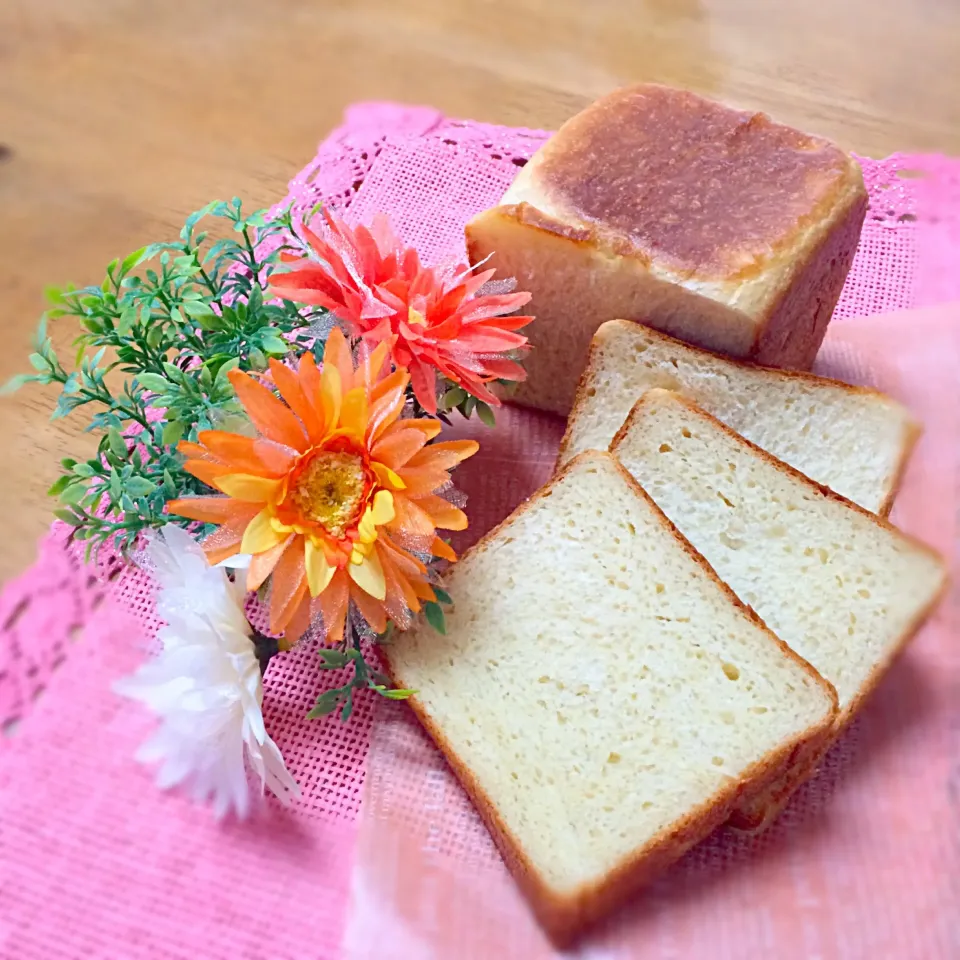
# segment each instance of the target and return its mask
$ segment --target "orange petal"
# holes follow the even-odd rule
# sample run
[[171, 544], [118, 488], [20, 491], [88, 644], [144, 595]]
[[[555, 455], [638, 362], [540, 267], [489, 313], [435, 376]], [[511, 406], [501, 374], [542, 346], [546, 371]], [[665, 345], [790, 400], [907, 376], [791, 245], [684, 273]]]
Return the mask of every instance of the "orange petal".
[[479, 449], [479, 444], [472, 440], [455, 440], [453, 441], [443, 441], [429, 445], [422, 450], [409, 461], [408, 466], [412, 468], [424, 467], [450, 469], [476, 453]]
[[[238, 517], [230, 520], [213, 531], [203, 540], [202, 546], [209, 563], [215, 564], [239, 553], [245, 528], [250, 522], [249, 517]], [[252, 509], [256, 509], [256, 505], [252, 505]]]
[[290, 544], [293, 538], [292, 533], [279, 543], [265, 551], [253, 555], [247, 571], [246, 587], [247, 591], [254, 591], [260, 588], [273, 571], [283, 553]]
[[417, 542], [413, 549], [426, 549], [436, 535], [433, 517], [418, 504], [402, 494], [394, 494], [394, 518], [388, 525], [395, 538], [404, 541], [411, 538]]
[[239, 547], [243, 535], [239, 533], [223, 539], [219, 539], [215, 544], [208, 545], [205, 540], [203, 548], [208, 563], [212, 566], [232, 557], [240, 552]]
[[400, 571], [411, 577], [423, 577], [426, 573], [427, 568], [423, 563], [395, 542], [390, 535], [379, 537], [378, 544], [383, 548], [382, 552], [391, 555]]
[[400, 476], [394, 471], [385, 465], [374, 460], [371, 465], [379, 483], [388, 489], [397, 491], [405, 489], [406, 485]]
[[410, 458], [422, 448], [427, 441], [422, 431], [416, 430], [391, 431], [373, 445], [371, 449], [371, 456], [373, 460], [381, 463], [391, 469], [397, 471], [408, 462]]
[[[383, 568], [388, 591], [398, 591], [405, 607], [416, 614], [421, 608], [416, 591], [412, 588], [409, 577], [397, 561], [398, 557], [378, 541], [377, 546], [379, 550], [382, 568]], [[386, 609], [392, 609], [396, 600], [388, 594], [384, 601]], [[399, 615], [399, 610], [393, 614], [395, 620]]]
[[322, 391], [320, 371], [312, 354], [307, 352], [301, 356], [298, 371], [298, 375], [305, 398], [312, 408], [324, 434], [331, 428], [331, 424], [326, 420], [321, 395]]
[[369, 392], [371, 402], [377, 389], [375, 385], [392, 347], [392, 338], [380, 342], [373, 350], [368, 352], [366, 343], [362, 346], [363, 358], [356, 375], [361, 382], [357, 385], [364, 385]]
[[366, 392], [362, 387], [355, 387], [347, 392], [343, 398], [339, 421], [341, 429], [359, 440], [363, 439], [366, 432], [368, 407]]
[[320, 376], [320, 389], [318, 398], [320, 403], [326, 432], [334, 430], [338, 426], [343, 396], [343, 387], [339, 372], [336, 366], [332, 364], [325, 364]]
[[334, 327], [329, 336], [324, 346], [323, 363], [325, 368], [329, 365], [335, 366], [339, 374], [343, 392], [347, 392], [354, 387], [354, 367], [352, 354], [348, 343], [340, 327]]
[[309, 592], [303, 596], [298, 606], [292, 615], [285, 631], [284, 638], [285, 643], [281, 649], [288, 649], [304, 635], [310, 627], [312, 619], [312, 607]]
[[436, 527], [453, 531], [459, 531], [467, 529], [468, 519], [465, 513], [441, 497], [431, 495], [418, 498], [415, 503], [429, 515]]
[[296, 542], [301, 538], [295, 538], [281, 556], [274, 568], [271, 578], [270, 621], [271, 632], [283, 633], [307, 592], [307, 583], [304, 565], [302, 543]]
[[290, 408], [274, 395], [271, 391], [247, 374], [237, 370], [230, 370], [228, 376], [237, 396], [251, 420], [263, 436], [301, 452], [306, 448], [306, 436], [302, 425]]
[[377, 601], [363, 590], [358, 588], [355, 584], [350, 583], [350, 596], [360, 613], [374, 632], [381, 635], [386, 628], [386, 613], [382, 601]]
[[322, 613], [325, 635], [324, 640], [329, 644], [338, 643], [343, 637], [345, 621], [348, 607], [349, 587], [349, 579], [345, 571], [338, 570], [325, 591], [313, 603], [318, 604]]
[[437, 598], [432, 586], [425, 580], [418, 578], [412, 578], [410, 581], [412, 588], [420, 600], [424, 600], [428, 602], [436, 602]]
[[199, 460], [187, 460], [184, 465], [185, 471], [209, 486], [216, 487], [216, 482], [220, 477], [234, 472], [234, 468], [211, 459], [203, 459]]
[[209, 459], [212, 452], [200, 444], [189, 441], [180, 441], [175, 449], [187, 459]]
[[367, 427], [367, 436], [368, 442], [373, 442], [393, 423], [397, 420], [403, 410], [406, 400], [406, 387], [409, 379], [404, 371], [397, 371], [384, 379], [378, 386], [378, 391], [385, 383], [389, 388], [380, 392], [376, 397], [372, 397]]
[[396, 432], [409, 429], [418, 431], [422, 433], [426, 441], [433, 439], [441, 432], [443, 425], [439, 420], [427, 419], [403, 419], [395, 422], [385, 429], [377, 441], [382, 441], [391, 437]]
[[[267, 462], [258, 453], [258, 444], [264, 442], [255, 438], [222, 431], [209, 430], [200, 432], [199, 438], [209, 452], [233, 468], [230, 472], [277, 477], [284, 475], [291, 467], [295, 454], [295, 450], [284, 459]], [[181, 444], [178, 449], [182, 451], [185, 445]], [[283, 450], [290, 448], [276, 448]]]
[[274, 501], [282, 486], [282, 481], [278, 479], [267, 478], [240, 473], [232, 473], [217, 477], [214, 485], [224, 493], [233, 498], [247, 502], [258, 503], [265, 503]]
[[324, 425], [313, 405], [308, 399], [297, 373], [281, 362], [271, 358], [270, 367], [274, 382], [283, 398], [301, 421], [312, 444], [318, 444], [322, 441], [324, 433]]
[[221, 524], [234, 519], [252, 519], [259, 511], [259, 506], [240, 502], [224, 496], [200, 496], [172, 500], [167, 503], [168, 512], [202, 522]]
[[450, 482], [449, 474], [445, 468], [435, 469], [429, 468], [412, 469], [408, 466], [404, 466], [398, 472], [405, 484], [404, 493], [411, 498], [419, 498], [430, 494]]
[[432, 554], [436, 557], [447, 560], [451, 562], [456, 562], [458, 558], [456, 553], [449, 544], [438, 537], [433, 541], [430, 549]]

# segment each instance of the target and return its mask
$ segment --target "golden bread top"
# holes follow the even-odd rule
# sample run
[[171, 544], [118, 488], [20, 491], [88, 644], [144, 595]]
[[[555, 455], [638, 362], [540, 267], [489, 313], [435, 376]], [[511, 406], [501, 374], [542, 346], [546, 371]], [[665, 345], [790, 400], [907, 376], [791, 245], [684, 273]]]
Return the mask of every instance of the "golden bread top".
[[774, 122], [764, 114], [739, 111], [688, 92], [655, 85], [639, 85], [607, 95], [567, 122], [521, 173], [534, 195], [523, 199], [537, 208], [536, 194], [546, 201], [539, 217], [527, 207], [523, 219], [576, 240], [601, 240], [616, 250], [691, 278], [728, 280], [750, 275], [812, 224], [828, 216], [848, 198], [863, 194], [862, 177], [856, 162], [830, 142]]

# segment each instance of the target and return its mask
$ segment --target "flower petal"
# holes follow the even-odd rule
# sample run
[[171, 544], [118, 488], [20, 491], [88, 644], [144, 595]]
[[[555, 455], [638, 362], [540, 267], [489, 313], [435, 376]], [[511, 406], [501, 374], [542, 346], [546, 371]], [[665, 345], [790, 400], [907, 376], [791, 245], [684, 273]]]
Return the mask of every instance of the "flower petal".
[[362, 386], [351, 389], [344, 395], [340, 415], [340, 429], [362, 442], [366, 432], [368, 408], [366, 390]]
[[317, 419], [320, 423], [323, 435], [330, 429], [331, 424], [327, 421], [321, 396], [322, 392], [321, 374], [311, 352], [305, 352], [300, 358], [298, 370], [298, 375], [306, 401], [312, 408]]
[[406, 485], [400, 476], [394, 471], [382, 463], [372, 462], [371, 465], [380, 484], [394, 490], [403, 490]]
[[310, 538], [306, 536], [304, 559], [308, 586], [311, 597], [316, 597], [323, 593], [333, 578], [336, 568], [328, 563], [322, 548], [316, 546]]
[[187, 460], [184, 465], [184, 470], [207, 485], [216, 488], [218, 479], [223, 476], [234, 472], [235, 468], [218, 462], [212, 459]]
[[479, 449], [479, 444], [473, 440], [454, 440], [435, 443], [425, 447], [408, 462], [407, 466], [413, 468], [450, 469], [462, 461], [474, 455]]
[[436, 373], [435, 368], [428, 365], [415, 358], [409, 367], [413, 389], [417, 400], [425, 411], [430, 414], [435, 414], [437, 410], [436, 385]]
[[307, 590], [303, 595], [299, 604], [292, 614], [285, 631], [283, 644], [281, 649], [289, 649], [308, 631], [313, 618], [311, 596]]
[[283, 538], [280, 543], [262, 552], [252, 555], [247, 571], [246, 588], [249, 591], [257, 591], [272, 573], [284, 551], [289, 547], [293, 539], [293, 535], [291, 534]]
[[372, 509], [372, 519], [374, 524], [378, 526], [390, 523], [395, 517], [395, 507], [393, 495], [389, 491], [381, 490], [374, 495]]
[[416, 504], [430, 516], [435, 526], [444, 529], [455, 531], [467, 530], [468, 522], [467, 515], [448, 501], [438, 496], [425, 496], [415, 500]]
[[410, 458], [426, 444], [427, 438], [422, 431], [410, 429], [411, 430], [394, 430], [372, 445], [370, 453], [375, 469], [377, 462], [392, 471], [396, 471], [408, 462]]
[[338, 570], [326, 590], [321, 593], [314, 603], [319, 606], [323, 618], [324, 634], [325, 641], [330, 644], [340, 642], [343, 636], [349, 596], [349, 580], [345, 571]]
[[376, 599], [381, 600], [385, 599], [386, 587], [383, 570], [376, 550], [374, 549], [359, 564], [351, 562], [348, 565], [348, 572], [350, 577], [356, 585]]
[[270, 358], [270, 369], [275, 383], [282, 397], [301, 421], [311, 442], [317, 444], [323, 440], [324, 425], [305, 393], [298, 374], [289, 367], [275, 359]]
[[390, 354], [393, 338], [389, 338], [380, 342], [370, 351], [368, 342], [363, 343], [361, 349], [361, 361], [357, 372], [357, 376], [369, 391], [371, 402], [380, 385], [378, 381], [384, 365]]
[[251, 505], [237, 501], [225, 496], [199, 496], [170, 500], [167, 504], [168, 512], [197, 521], [218, 524], [226, 523], [232, 519], [249, 516]]
[[450, 545], [448, 544], [438, 536], [433, 542], [430, 549], [432, 554], [436, 557], [453, 562], [457, 562], [457, 555]]
[[366, 433], [367, 440], [372, 443], [392, 424], [396, 422], [403, 410], [406, 400], [406, 388], [409, 382], [409, 374], [403, 369], [396, 371], [380, 382], [372, 393]]
[[230, 497], [247, 502], [264, 503], [273, 501], [283, 485], [282, 480], [235, 473], [215, 478], [215, 486]]
[[436, 526], [431, 515], [416, 502], [401, 494], [395, 498], [395, 516], [389, 527], [393, 538], [402, 542], [406, 546], [418, 551], [426, 550], [436, 537]]
[[329, 336], [324, 347], [323, 362], [325, 368], [331, 365], [337, 369], [344, 394], [354, 387], [354, 367], [352, 354], [348, 343], [340, 327], [334, 327]]
[[241, 544], [241, 552], [255, 555], [271, 549], [283, 541], [287, 535], [275, 530], [271, 523], [271, 514], [268, 508], [264, 508], [251, 521], [244, 532]]
[[[290, 467], [297, 452], [286, 447], [272, 446], [281, 451], [289, 451], [288, 456], [279, 460], [273, 458], [266, 460], [260, 455], [260, 445], [270, 442], [239, 434], [216, 430], [206, 430], [199, 433], [198, 438], [207, 450], [225, 464], [233, 468], [228, 472], [278, 477], [283, 475]], [[178, 447], [179, 452], [186, 453], [187, 444], [181, 443]]]
[[264, 386], [245, 373], [238, 370], [230, 370], [228, 377], [240, 401], [251, 420], [263, 436], [301, 452], [306, 448], [306, 435], [302, 425], [291, 409]]
[[319, 401], [324, 420], [325, 431], [329, 432], [336, 428], [339, 421], [342, 398], [342, 384], [339, 372], [335, 365], [324, 363], [320, 376], [320, 384]]
[[291, 547], [282, 554], [271, 576], [270, 615], [270, 632], [279, 633], [284, 632], [308, 591], [304, 560], [304, 553], [295, 539]]
[[380, 634], [385, 631], [387, 614], [382, 601], [376, 600], [365, 591], [358, 588], [355, 584], [351, 584], [350, 595], [351, 599], [366, 622], [375, 633]]

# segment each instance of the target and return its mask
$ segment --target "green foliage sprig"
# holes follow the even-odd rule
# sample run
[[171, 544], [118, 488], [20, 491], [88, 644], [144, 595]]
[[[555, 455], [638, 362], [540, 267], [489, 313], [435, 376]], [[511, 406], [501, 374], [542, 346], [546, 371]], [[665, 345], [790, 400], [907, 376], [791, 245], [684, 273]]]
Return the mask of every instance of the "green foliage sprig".
[[[325, 309], [299, 307], [287, 301], [267, 303], [263, 294], [293, 231], [289, 211], [268, 223], [263, 210], [244, 215], [239, 198], [212, 203], [188, 217], [177, 241], [152, 244], [110, 263], [102, 285], [48, 290], [52, 306], [41, 320], [30, 362], [36, 372], [15, 377], [6, 387], [11, 390], [29, 382], [62, 385], [53, 418], [62, 417], [82, 407], [91, 407], [88, 429], [102, 434], [96, 455], [86, 461], [62, 460], [62, 473], [50, 490], [63, 504], [56, 514], [74, 527], [74, 536], [93, 547], [112, 539], [121, 550], [129, 547], [143, 530], [174, 522], [189, 526], [191, 522], [163, 512], [167, 499], [208, 491], [203, 483], [185, 472], [175, 445], [182, 439], [195, 440], [201, 430], [227, 427], [242, 411], [227, 376], [230, 369], [263, 371], [271, 358], [313, 349], [320, 360], [323, 343], [316, 340], [316, 326]], [[47, 323], [71, 317], [82, 327], [72, 371], [63, 366], [47, 333]], [[216, 238], [197, 228], [208, 217], [228, 228], [227, 236]], [[273, 237], [285, 238], [273, 251], [262, 253], [261, 243]], [[117, 389], [106, 378], [114, 369], [128, 376]]]
[[[417, 691], [409, 689], [400, 689], [393, 687], [390, 678], [372, 667], [365, 658], [360, 635], [348, 617], [345, 640], [339, 646], [320, 648], [321, 670], [333, 670], [352, 667], [352, 674], [342, 686], [325, 690], [318, 698], [313, 708], [307, 715], [308, 719], [316, 719], [339, 710], [341, 721], [347, 721], [351, 716], [354, 705], [354, 696], [357, 691], [370, 690], [388, 699], [397, 700], [407, 699]], [[445, 634], [446, 630], [443, 605], [452, 604], [452, 597], [434, 584], [435, 602], [424, 603], [424, 615], [428, 623], [441, 634]], [[390, 642], [394, 626], [389, 623], [385, 634], [368, 637], [374, 644], [385, 644]]]

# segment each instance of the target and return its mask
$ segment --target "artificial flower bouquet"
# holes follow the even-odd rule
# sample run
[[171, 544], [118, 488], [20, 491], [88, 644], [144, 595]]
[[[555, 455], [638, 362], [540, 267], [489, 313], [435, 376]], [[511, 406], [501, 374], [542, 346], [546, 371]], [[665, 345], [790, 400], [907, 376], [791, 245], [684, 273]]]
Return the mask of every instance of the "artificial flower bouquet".
[[[84, 462], [66, 458], [50, 493], [62, 501], [57, 513], [89, 551], [111, 542], [150, 570], [158, 586], [159, 651], [115, 689], [146, 704], [161, 720], [139, 758], [159, 764], [159, 785], [182, 785], [221, 814], [249, 811], [251, 778], [285, 801], [298, 790], [262, 720], [262, 676], [270, 660], [300, 642], [319, 640], [322, 668], [354, 668], [346, 685], [322, 692], [309, 716], [351, 715], [355, 696], [366, 690], [394, 700], [410, 696], [379, 671], [374, 647], [421, 616], [442, 633], [448, 596], [440, 586], [440, 569], [458, 558], [441, 532], [466, 529], [465, 499], [452, 487], [451, 470], [478, 450], [475, 441], [441, 439], [453, 411], [491, 423], [500, 390], [522, 379], [528, 317], [516, 313], [530, 298], [505, 281], [456, 263], [429, 268], [393, 234], [385, 217], [351, 228], [330, 209], [317, 209], [295, 223], [289, 210], [269, 219], [262, 210], [248, 216], [236, 200], [209, 205], [188, 218], [176, 242], [153, 244], [109, 264], [103, 285], [52, 291], [31, 361], [35, 372], [15, 378], [13, 388], [31, 381], [61, 385], [54, 418], [89, 407], [89, 429], [101, 434], [97, 454]], [[63, 366], [46, 331], [47, 321], [78, 323], [74, 370]], [[265, 610], [269, 630], [258, 633], [246, 617], [253, 603]], [[199, 229], [209, 220], [216, 236]]]

